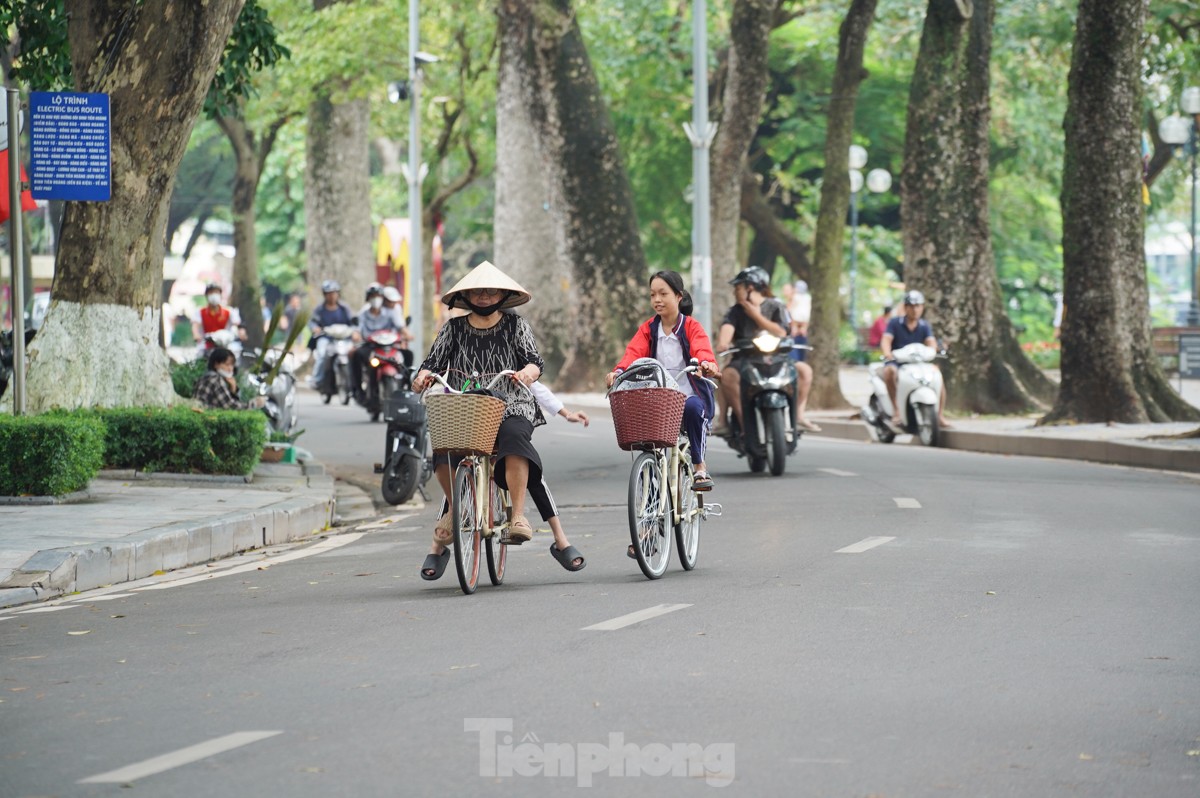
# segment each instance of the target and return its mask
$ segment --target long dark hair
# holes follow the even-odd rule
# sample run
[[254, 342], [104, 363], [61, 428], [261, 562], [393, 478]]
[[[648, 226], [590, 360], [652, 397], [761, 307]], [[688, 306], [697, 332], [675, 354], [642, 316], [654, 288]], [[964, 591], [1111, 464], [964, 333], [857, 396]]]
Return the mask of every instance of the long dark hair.
[[689, 316], [692, 314], [694, 307], [692, 298], [688, 291], [684, 289], [683, 280], [680, 274], [671, 270], [660, 270], [652, 275], [648, 283], [657, 278], [663, 280], [680, 299], [679, 309], [681, 314]]

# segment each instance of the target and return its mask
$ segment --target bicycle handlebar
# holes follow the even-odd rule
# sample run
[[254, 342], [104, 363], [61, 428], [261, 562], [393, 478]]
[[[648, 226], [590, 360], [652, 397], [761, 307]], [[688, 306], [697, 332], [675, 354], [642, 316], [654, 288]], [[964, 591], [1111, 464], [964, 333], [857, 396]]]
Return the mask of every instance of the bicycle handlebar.
[[[429, 377], [444, 386], [448, 393], [461, 395], [467, 391], [456, 389], [449, 384], [444, 376], [431, 372]], [[502, 378], [512, 376], [519, 373], [515, 370], [508, 369], [497, 373], [488, 383], [485, 389], [489, 390], [499, 383]], [[522, 382], [518, 380], [513, 380], [519, 385], [528, 393], [532, 396], [532, 390]], [[473, 377], [478, 377], [478, 374], [474, 374]]]

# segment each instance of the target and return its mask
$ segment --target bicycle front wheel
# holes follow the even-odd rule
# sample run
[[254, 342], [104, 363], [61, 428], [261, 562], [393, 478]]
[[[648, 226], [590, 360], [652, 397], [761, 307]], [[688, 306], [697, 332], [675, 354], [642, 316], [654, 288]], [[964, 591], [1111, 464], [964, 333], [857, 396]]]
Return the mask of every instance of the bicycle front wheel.
[[481, 531], [477, 522], [476, 501], [475, 466], [465, 459], [456, 469], [451, 500], [451, 511], [453, 518], [453, 550], [456, 569], [461, 589], [467, 595], [473, 594], [477, 588], [480, 565]]
[[489, 485], [489, 534], [486, 540], [486, 552], [489, 576], [492, 584], [497, 586], [503, 583], [506, 566], [508, 544], [501, 541], [502, 533], [510, 518], [510, 509], [506, 494], [492, 481]]
[[652, 452], [642, 452], [635, 458], [629, 481], [628, 505], [629, 525], [634, 553], [642, 572], [648, 579], [657, 579], [665, 572], [670, 554], [671, 501], [665, 473], [657, 456]]
[[679, 517], [674, 526], [679, 559], [684, 571], [693, 570], [697, 562], [702, 512], [700, 495], [693, 490], [693, 470], [690, 463], [681, 462], [678, 468]]

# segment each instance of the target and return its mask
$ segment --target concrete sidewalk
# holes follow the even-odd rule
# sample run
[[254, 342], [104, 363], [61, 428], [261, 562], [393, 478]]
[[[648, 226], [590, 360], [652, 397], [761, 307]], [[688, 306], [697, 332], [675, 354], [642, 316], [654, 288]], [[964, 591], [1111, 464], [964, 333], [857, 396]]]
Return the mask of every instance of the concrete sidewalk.
[[0, 506], [0, 608], [147, 577], [155, 573], [199, 564], [247, 550], [298, 539], [328, 529], [334, 518], [335, 484], [318, 462], [296, 464], [258, 464], [248, 482], [245, 478], [198, 477], [186, 475], [144, 475], [131, 472], [108, 472], [92, 481], [84, 495], [62, 503], [36, 503], [29, 499], [10, 499]]

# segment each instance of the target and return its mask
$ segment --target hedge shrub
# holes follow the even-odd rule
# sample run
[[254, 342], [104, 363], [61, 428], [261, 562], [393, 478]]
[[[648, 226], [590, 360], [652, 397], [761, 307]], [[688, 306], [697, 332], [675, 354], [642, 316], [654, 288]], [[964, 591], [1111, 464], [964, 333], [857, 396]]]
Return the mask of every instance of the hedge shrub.
[[83, 489], [104, 464], [105, 426], [100, 420], [72, 414], [51, 414], [36, 416], [0, 416], [0, 495], [14, 496], [27, 495], [45, 495], [58, 496]]
[[192, 398], [195, 384], [203, 373], [207, 370], [207, 359], [202, 357], [194, 360], [182, 363], [171, 362], [170, 371], [174, 390], [177, 394], [185, 398]]
[[248, 474], [259, 460], [266, 437], [266, 420], [261, 412], [248, 410], [200, 410], [189, 407], [159, 408], [146, 407], [103, 409], [77, 412], [91, 414], [103, 421], [107, 430], [106, 466], [116, 468], [129, 468], [150, 472], [226, 474]]

